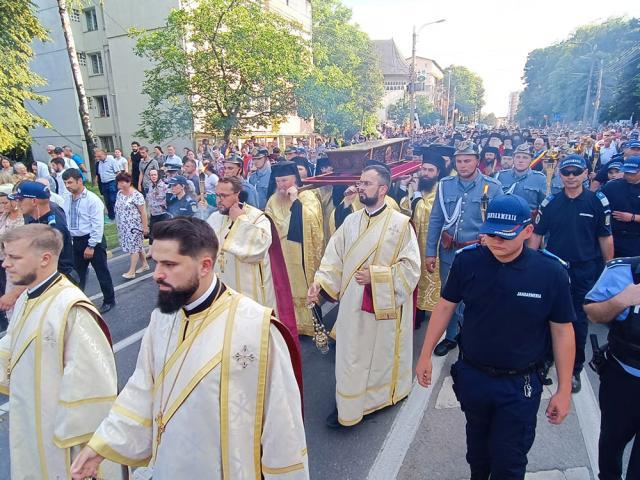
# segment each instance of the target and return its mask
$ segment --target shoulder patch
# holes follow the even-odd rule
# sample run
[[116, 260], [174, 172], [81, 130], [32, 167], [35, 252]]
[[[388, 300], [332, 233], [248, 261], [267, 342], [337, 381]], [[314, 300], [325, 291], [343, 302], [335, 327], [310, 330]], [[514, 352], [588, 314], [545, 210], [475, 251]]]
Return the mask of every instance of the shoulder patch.
[[568, 268], [569, 264], [565, 261], [563, 260], [559, 257], [545, 249], [541, 249], [537, 251], [546, 257], [553, 259], [560, 263], [564, 268]]
[[540, 207], [543, 208], [547, 206], [555, 197], [555, 196], [556, 195], [552, 194], [550, 195], [549, 195], [541, 202]]
[[602, 191], [598, 191], [596, 192], [596, 196], [600, 201], [601, 203], [605, 208], [609, 206], [609, 201], [606, 196]]
[[475, 243], [464, 247], [460, 249], [455, 252], [455, 255], [457, 255], [463, 252], [467, 251], [471, 251], [475, 250], [480, 247], [480, 243]]

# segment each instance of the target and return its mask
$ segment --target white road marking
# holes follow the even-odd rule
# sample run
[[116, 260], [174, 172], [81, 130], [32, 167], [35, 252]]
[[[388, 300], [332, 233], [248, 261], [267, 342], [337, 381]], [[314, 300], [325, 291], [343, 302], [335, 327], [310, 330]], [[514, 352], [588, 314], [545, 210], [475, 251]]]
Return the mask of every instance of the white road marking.
[[367, 480], [384, 480], [395, 479], [402, 465], [403, 461], [420, 425], [430, 398], [437, 383], [446, 360], [446, 357], [434, 357], [432, 364], [432, 386], [426, 389], [420, 386], [415, 381], [412, 391], [397, 415], [391, 428], [368, 474]]
[[573, 403], [576, 410], [581, 431], [594, 477], [597, 477], [598, 471], [598, 444], [600, 429], [600, 410], [593, 389], [586, 371], [582, 370], [581, 379], [582, 387], [580, 392], [573, 395]]
[[[143, 281], [144, 280], [153, 276], [153, 271], [146, 274], [138, 277], [130, 281], [125, 282], [115, 287], [113, 291], [119, 291], [127, 287], [134, 285]], [[99, 293], [94, 295], [88, 298], [92, 301], [103, 297], [102, 291]]]

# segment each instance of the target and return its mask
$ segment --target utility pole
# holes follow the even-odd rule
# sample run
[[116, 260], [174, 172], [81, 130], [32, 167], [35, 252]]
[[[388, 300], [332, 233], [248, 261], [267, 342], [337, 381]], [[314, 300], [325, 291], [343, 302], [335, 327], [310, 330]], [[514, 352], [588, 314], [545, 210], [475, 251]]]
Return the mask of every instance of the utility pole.
[[591, 97], [592, 82], [595, 63], [595, 52], [598, 45], [592, 45], [592, 57], [589, 75], [588, 82], [587, 90], [586, 94], [582, 120], [583, 126], [586, 126], [588, 121], [589, 105]]
[[411, 137], [413, 140], [414, 134], [415, 112], [415, 91], [416, 69], [416, 46], [417, 34], [415, 26], [413, 27], [412, 44], [412, 58], [410, 68], [409, 88], [410, 100], [410, 117], [409, 122]]
[[448, 126], [449, 120], [450, 97], [451, 89], [451, 72], [449, 69], [448, 76], [448, 83], [447, 90], [446, 105], [445, 116], [445, 120], [444, 122], [445, 126]]
[[455, 128], [456, 120], [456, 106], [455, 108], [456, 102], [456, 85], [454, 85], [453, 90], [453, 98], [452, 96], [453, 101], [453, 105], [451, 116], [452, 114], [452, 124], [453, 128]]
[[603, 74], [604, 60], [600, 58], [600, 67], [599, 76], [596, 94], [596, 99], [595, 99], [593, 116], [592, 121], [592, 126], [596, 126], [598, 123], [599, 109], [600, 105], [602, 88], [603, 78]]

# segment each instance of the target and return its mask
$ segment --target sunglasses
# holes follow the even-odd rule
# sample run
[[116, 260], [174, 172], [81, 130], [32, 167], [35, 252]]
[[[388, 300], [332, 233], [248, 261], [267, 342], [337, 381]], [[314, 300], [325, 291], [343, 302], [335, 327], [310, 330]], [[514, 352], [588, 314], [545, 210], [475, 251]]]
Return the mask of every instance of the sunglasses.
[[561, 169], [559, 173], [563, 176], [580, 176], [584, 171], [584, 169]]

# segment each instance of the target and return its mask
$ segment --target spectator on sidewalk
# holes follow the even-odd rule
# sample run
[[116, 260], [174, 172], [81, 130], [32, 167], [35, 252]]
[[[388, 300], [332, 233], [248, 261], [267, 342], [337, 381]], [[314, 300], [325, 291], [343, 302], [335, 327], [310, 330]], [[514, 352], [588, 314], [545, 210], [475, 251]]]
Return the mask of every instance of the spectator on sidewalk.
[[146, 200], [149, 208], [150, 216], [150, 221], [149, 228], [150, 232], [149, 237], [149, 245], [153, 243], [152, 233], [155, 223], [171, 218], [167, 211], [167, 196], [169, 189], [167, 185], [160, 177], [158, 169], [151, 169], [149, 173], [151, 183], [148, 191], [146, 195]]
[[65, 144], [62, 148], [64, 157], [69, 159], [73, 162], [69, 168], [78, 168], [82, 172], [83, 178], [86, 182], [88, 172], [85, 165], [84, 160], [79, 155], [74, 153], [71, 147]]
[[[130, 263], [129, 270], [122, 275], [125, 279], [133, 279], [137, 273], [141, 273], [149, 270], [149, 266], [146, 260], [143, 244], [144, 236], [149, 234], [145, 204], [143, 195], [133, 187], [131, 175], [125, 172], [119, 172], [116, 178], [118, 189], [117, 199], [115, 204], [116, 222], [121, 247], [124, 253], [130, 254]], [[142, 267], [136, 269], [139, 258]]]
[[[0, 237], [13, 229], [24, 224], [24, 218], [19, 209], [17, 202], [9, 198], [10, 188], [0, 189]], [[13, 306], [21, 291], [14, 297], [10, 294], [14, 289], [14, 285], [8, 280], [4, 268], [0, 268], [0, 293], [2, 296], [0, 299], [0, 330], [5, 331], [8, 324], [8, 320], [11, 316]], [[0, 266], [4, 258], [4, 253], [0, 248]]]
[[139, 148], [141, 158], [139, 166], [140, 173], [139, 174], [139, 178], [137, 186], [139, 192], [141, 192], [143, 196], [145, 195], [149, 186], [151, 182], [149, 175], [149, 171], [153, 169], [160, 169], [157, 161], [149, 156], [148, 148], [145, 145]]
[[87, 189], [84, 185], [81, 172], [76, 169], [67, 169], [62, 176], [69, 193], [65, 199], [65, 213], [68, 227], [72, 237], [74, 266], [79, 276], [79, 286], [83, 291], [86, 285], [87, 271], [89, 264], [91, 264], [97, 276], [103, 296], [103, 303], [100, 309], [101, 314], [111, 310], [115, 305], [115, 294], [112, 281], [107, 262], [106, 241], [104, 237], [104, 205], [97, 195]]
[[118, 166], [115, 160], [111, 155], [107, 155], [105, 151], [101, 149], [95, 150], [96, 166], [96, 175], [98, 178], [98, 184], [100, 192], [104, 199], [110, 221], [115, 219], [115, 213], [114, 209], [117, 195], [116, 176], [119, 172]]
[[138, 185], [140, 172], [139, 167], [141, 156], [139, 151], [140, 143], [134, 140], [131, 144], [130, 162], [128, 171], [131, 172], [132, 178], [132, 182], [134, 185]]
[[182, 165], [183, 161], [182, 158], [177, 155], [176, 156], [176, 151], [174, 146], [172, 145], [168, 145], [167, 148], [167, 155], [164, 162], [169, 161], [173, 163], [174, 163]]
[[155, 159], [158, 164], [159, 168], [162, 168], [164, 165], [166, 156], [165, 155], [162, 149], [158, 144], [154, 148], [154, 154], [153, 158]]
[[64, 159], [57, 157], [52, 159], [50, 163], [52, 172], [53, 181], [53, 190], [56, 194], [61, 195], [65, 195], [67, 192], [66, 188], [62, 179], [62, 174], [66, 169]]
[[114, 151], [114, 159], [120, 171], [128, 172], [128, 162], [127, 158], [123, 156], [123, 152], [120, 148], [116, 148]]

